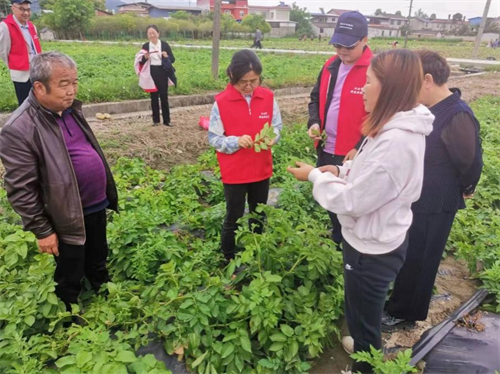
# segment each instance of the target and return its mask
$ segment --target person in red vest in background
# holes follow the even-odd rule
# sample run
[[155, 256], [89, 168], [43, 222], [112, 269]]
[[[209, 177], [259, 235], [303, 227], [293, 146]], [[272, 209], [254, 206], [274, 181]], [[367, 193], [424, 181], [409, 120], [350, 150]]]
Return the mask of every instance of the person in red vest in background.
[[[244, 215], [245, 204], [248, 197], [249, 211], [254, 213], [258, 204], [267, 204], [270, 178], [273, 173], [273, 168], [271, 147], [278, 141], [282, 125], [281, 114], [273, 92], [260, 86], [261, 82], [262, 66], [260, 61], [254, 52], [249, 50], [243, 50], [234, 54], [227, 70], [230, 82], [224, 91], [216, 96], [210, 119], [208, 138], [210, 145], [216, 149], [226, 201], [226, 215], [223, 225], [221, 236], [221, 248], [227, 262], [234, 258], [236, 250], [235, 239], [235, 232], [237, 228], [237, 220]], [[259, 153], [254, 150], [254, 138], [264, 128], [265, 124], [270, 124], [277, 136], [267, 150], [263, 148]], [[262, 218], [258, 220], [252, 219], [248, 221], [250, 226], [256, 233], [262, 233], [263, 227]]]
[[[366, 82], [366, 73], [373, 55], [367, 44], [368, 40], [368, 24], [366, 18], [360, 13], [356, 11], [343, 13], [339, 18], [334, 34], [330, 41], [336, 50], [336, 54], [325, 63], [319, 75], [317, 82], [310, 95], [308, 129], [308, 134], [315, 143], [318, 156], [317, 167], [328, 165], [342, 165], [345, 161], [353, 159], [362, 141], [361, 130], [362, 123], [367, 114], [364, 108], [362, 89]], [[341, 226], [335, 214], [329, 211], [333, 227], [332, 238], [339, 248], [342, 241]], [[324, 130], [326, 134], [326, 139], [319, 136]]]
[[31, 59], [42, 51], [36, 28], [29, 20], [31, 15], [31, 2], [27, 0], [11, 0], [13, 14], [9, 15], [0, 25], [0, 57], [5, 63], [10, 71], [11, 77], [14, 84], [17, 98], [20, 106], [28, 96], [32, 86], [29, 73]]

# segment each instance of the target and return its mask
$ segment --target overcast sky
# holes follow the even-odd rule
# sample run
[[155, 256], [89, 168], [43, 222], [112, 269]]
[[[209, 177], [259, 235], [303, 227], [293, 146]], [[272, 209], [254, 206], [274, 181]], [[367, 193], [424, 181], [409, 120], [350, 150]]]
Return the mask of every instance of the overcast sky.
[[[331, 8], [340, 9], [358, 10], [365, 14], [373, 14], [378, 7], [384, 11], [392, 13], [400, 10], [404, 16], [408, 15], [410, 0], [395, 0], [391, 1], [387, 0], [294, 0], [300, 7], [306, 7], [309, 12], [314, 12], [319, 11], [320, 6], [324, 8], [327, 13]], [[438, 18], [448, 18], [448, 14], [453, 14], [460, 12], [469, 18], [482, 16], [486, 0], [414, 0], [412, 13], [420, 8], [429, 15], [435, 12]], [[500, 17], [500, 0], [492, 0], [488, 16], [491, 17]], [[280, 0], [249, 0], [249, 4], [262, 5], [270, 5], [274, 3], [278, 4]], [[292, 0], [285, 0], [285, 3], [291, 5], [294, 1]]]

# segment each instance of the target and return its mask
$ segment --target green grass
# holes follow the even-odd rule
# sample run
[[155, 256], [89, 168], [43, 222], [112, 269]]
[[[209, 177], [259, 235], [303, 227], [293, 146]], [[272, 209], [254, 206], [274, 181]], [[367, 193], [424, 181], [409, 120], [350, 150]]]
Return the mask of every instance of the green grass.
[[[454, 58], [472, 58], [472, 54], [474, 46], [473, 42], [453, 40], [422, 40], [410, 39], [408, 42], [408, 48], [413, 49], [420, 49], [424, 48], [441, 52], [447, 57]], [[317, 39], [300, 42], [297, 38], [268, 38], [263, 41], [263, 47], [271, 49], [303, 50], [310, 51], [333, 51], [333, 47], [328, 44], [329, 38], [324, 38], [320, 43]], [[381, 51], [390, 49], [392, 42], [397, 38], [375, 38], [369, 40], [370, 47], [375, 51]], [[494, 49], [488, 48], [483, 44], [480, 48], [478, 55], [478, 59], [485, 59], [488, 57], [493, 57], [500, 61], [500, 48]], [[248, 47], [252, 44], [250, 40], [232, 39], [234, 40], [221, 40], [221, 46], [226, 47]], [[178, 42], [179, 44], [190, 45], [211, 45], [211, 40], [183, 40]], [[398, 38], [400, 48], [402, 48], [405, 39]]]
[[[78, 98], [86, 103], [93, 102], [103, 102], [145, 98], [150, 97], [140, 89], [133, 65], [135, 53], [139, 50], [139, 45], [123, 44], [111, 45], [49, 42], [42, 45], [44, 51], [57, 50], [66, 53], [75, 59], [78, 65], [79, 79], [80, 85]], [[225, 72], [234, 51], [221, 50], [220, 57], [220, 73], [221, 79], [217, 81], [212, 78], [211, 71], [211, 51], [194, 49], [174, 48], [178, 81], [178, 87], [170, 89], [172, 95], [184, 95], [221, 90], [228, 84]], [[260, 53], [264, 69], [263, 75], [265, 84], [272, 88], [278, 88], [301, 85], [311, 85], [315, 83], [320, 68], [325, 60], [325, 56], [309, 56], [289, 54]], [[14, 88], [7, 70], [4, 64], [0, 64], [0, 85], [1, 89], [0, 104], [0, 111], [13, 111], [17, 106]]]

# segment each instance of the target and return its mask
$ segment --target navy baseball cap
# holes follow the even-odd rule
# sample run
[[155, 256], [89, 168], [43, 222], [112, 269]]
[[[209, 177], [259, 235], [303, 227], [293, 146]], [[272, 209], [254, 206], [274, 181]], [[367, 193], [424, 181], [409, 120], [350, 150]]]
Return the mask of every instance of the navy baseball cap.
[[27, 0], [11, 0], [11, 4], [18, 4], [27, 3], [31, 4], [31, 1]]
[[356, 44], [360, 40], [368, 35], [368, 23], [365, 16], [357, 11], [350, 11], [342, 14], [339, 18], [333, 35], [329, 44], [338, 44], [346, 47], [350, 47]]

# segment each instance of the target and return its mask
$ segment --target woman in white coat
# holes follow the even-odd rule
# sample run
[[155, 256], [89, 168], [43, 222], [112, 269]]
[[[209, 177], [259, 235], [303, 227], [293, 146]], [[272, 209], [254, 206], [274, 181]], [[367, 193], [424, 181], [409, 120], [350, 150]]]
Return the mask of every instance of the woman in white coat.
[[[367, 73], [367, 82], [363, 89], [365, 108], [369, 114], [363, 125], [362, 133], [366, 138], [353, 161], [348, 161], [341, 166], [326, 166], [316, 169], [304, 163], [297, 163], [297, 168], [288, 169], [298, 180], [313, 182], [313, 196], [322, 207], [337, 214], [342, 225], [345, 287], [345, 314], [348, 327], [354, 341], [353, 352], [370, 351], [370, 346], [381, 349], [381, 318], [388, 289], [404, 262], [408, 243], [407, 233], [412, 221], [411, 204], [419, 199], [422, 187], [425, 146], [425, 136], [431, 132], [434, 117], [427, 108], [417, 103], [422, 84], [422, 67], [418, 55], [408, 50], [403, 49], [384, 52], [373, 58]], [[354, 363], [352, 372], [372, 373], [373, 367], [364, 363]]]

